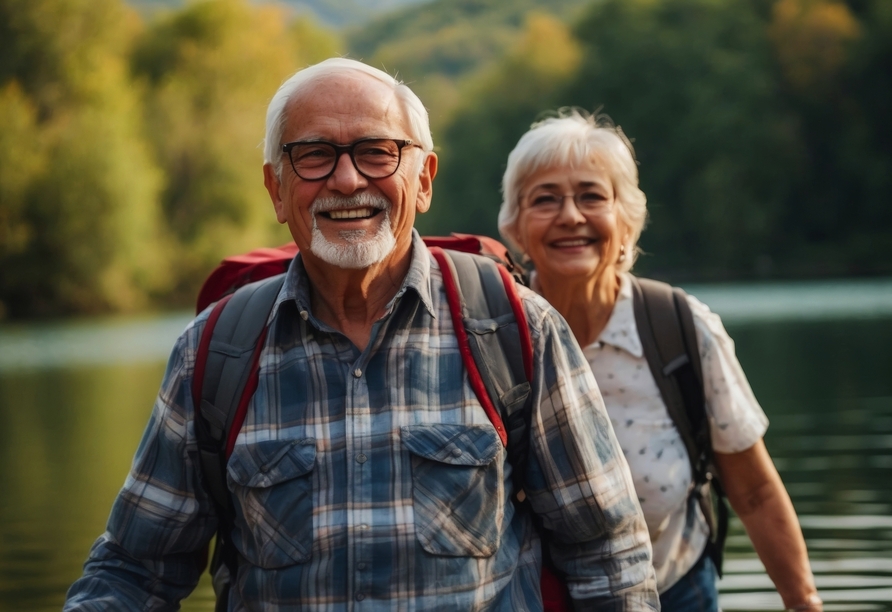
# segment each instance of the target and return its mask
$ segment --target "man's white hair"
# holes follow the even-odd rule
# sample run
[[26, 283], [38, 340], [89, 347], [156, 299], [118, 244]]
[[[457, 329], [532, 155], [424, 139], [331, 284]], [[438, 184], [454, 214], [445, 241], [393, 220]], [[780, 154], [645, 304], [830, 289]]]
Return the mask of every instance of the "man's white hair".
[[593, 115], [576, 108], [561, 108], [554, 116], [535, 123], [521, 138], [509, 156], [502, 183], [503, 199], [498, 218], [498, 227], [501, 234], [512, 248], [523, 254], [523, 250], [518, 240], [521, 191], [525, 181], [533, 174], [543, 169], [579, 167], [595, 158], [605, 165], [614, 189], [618, 216], [631, 232], [624, 246], [629, 255], [617, 266], [624, 271], [630, 270], [638, 253], [637, 242], [644, 227], [647, 215], [645, 195], [638, 185], [638, 169], [632, 145], [620, 128], [604, 115]]
[[358, 61], [346, 58], [331, 58], [298, 71], [283, 83], [273, 97], [268, 107], [266, 121], [266, 131], [264, 143], [264, 162], [272, 164], [277, 176], [281, 180], [282, 160], [282, 138], [286, 121], [285, 110], [291, 98], [318, 77], [350, 71], [363, 73], [387, 85], [391, 86], [408, 119], [411, 138], [427, 152], [433, 151], [433, 142], [430, 130], [428, 113], [421, 101], [409, 87], [383, 71]]

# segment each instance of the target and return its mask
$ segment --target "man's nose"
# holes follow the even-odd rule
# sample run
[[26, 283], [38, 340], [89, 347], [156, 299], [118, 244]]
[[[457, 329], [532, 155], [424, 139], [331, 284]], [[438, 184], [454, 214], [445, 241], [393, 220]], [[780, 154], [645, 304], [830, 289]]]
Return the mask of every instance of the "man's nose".
[[368, 185], [368, 180], [361, 174], [357, 170], [350, 156], [347, 152], [343, 152], [337, 157], [335, 168], [328, 180], [328, 188], [343, 194], [348, 195]]

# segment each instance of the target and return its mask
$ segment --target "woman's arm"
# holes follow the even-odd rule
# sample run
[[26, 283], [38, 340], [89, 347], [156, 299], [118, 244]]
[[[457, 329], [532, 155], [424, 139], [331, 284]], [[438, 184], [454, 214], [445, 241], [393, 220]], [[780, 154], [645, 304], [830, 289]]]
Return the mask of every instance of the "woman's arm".
[[732, 507], [742, 522], [769, 576], [774, 583], [788, 610], [820, 612], [823, 608], [815, 586], [800, 525], [789, 496], [761, 438], [750, 448], [741, 452], [729, 454], [715, 452], [715, 462], [725, 491]]

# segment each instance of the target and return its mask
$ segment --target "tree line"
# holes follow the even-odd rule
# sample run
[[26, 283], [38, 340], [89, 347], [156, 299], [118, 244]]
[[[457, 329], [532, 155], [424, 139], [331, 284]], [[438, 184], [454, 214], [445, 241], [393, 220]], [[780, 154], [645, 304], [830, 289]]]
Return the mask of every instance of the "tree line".
[[429, 106], [441, 163], [432, 210], [417, 222], [424, 234], [466, 231], [495, 235], [500, 179], [508, 152], [528, 126], [546, 110], [571, 105], [608, 113], [634, 141], [652, 219], [642, 238], [641, 270], [670, 280], [892, 274], [892, 209], [888, 205], [892, 161], [892, 3], [881, 0], [563, 0], [554, 4], [525, 0], [523, 16], [510, 0], [436, 0], [352, 31], [336, 34], [276, 7], [239, 0], [198, 1], [146, 21], [120, 0], [0, 0], [0, 315], [12, 318], [131, 310], [190, 304], [203, 277], [222, 256], [289, 239], [275, 221], [259, 176], [265, 105], [280, 82], [298, 68], [344, 52], [397, 74], [412, 85]]
[[342, 44], [333, 34], [302, 20], [293, 21], [280, 7], [251, 5], [245, 0], [216, 0], [191, 4], [146, 23], [121, 0], [0, 0], [0, 303], [8, 318], [145, 309], [162, 304], [188, 305], [201, 279], [224, 255], [288, 239], [275, 222], [260, 176], [266, 103], [283, 79], [296, 69], [339, 52]]
[[489, 233], [495, 225], [505, 158], [522, 133], [546, 110], [570, 105], [607, 113], [635, 143], [643, 191], [648, 195], [650, 221], [640, 241], [645, 252], [636, 269], [673, 281], [817, 277], [892, 274], [892, 117], [892, 3], [882, 0], [603, 0], [591, 3], [578, 20], [568, 23], [541, 14], [528, 17], [524, 36], [489, 70], [473, 77], [439, 140], [443, 152], [435, 206], [420, 224], [425, 231], [458, 230]]

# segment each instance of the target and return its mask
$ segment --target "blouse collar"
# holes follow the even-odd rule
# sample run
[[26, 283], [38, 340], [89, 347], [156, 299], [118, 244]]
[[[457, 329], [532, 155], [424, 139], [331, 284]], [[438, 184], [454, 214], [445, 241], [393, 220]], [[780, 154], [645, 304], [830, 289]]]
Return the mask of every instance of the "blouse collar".
[[635, 321], [631, 281], [629, 273], [619, 273], [620, 283], [620, 289], [609, 321], [599, 337], [598, 343], [613, 346], [623, 350], [638, 358], [643, 357], [643, 350]]

